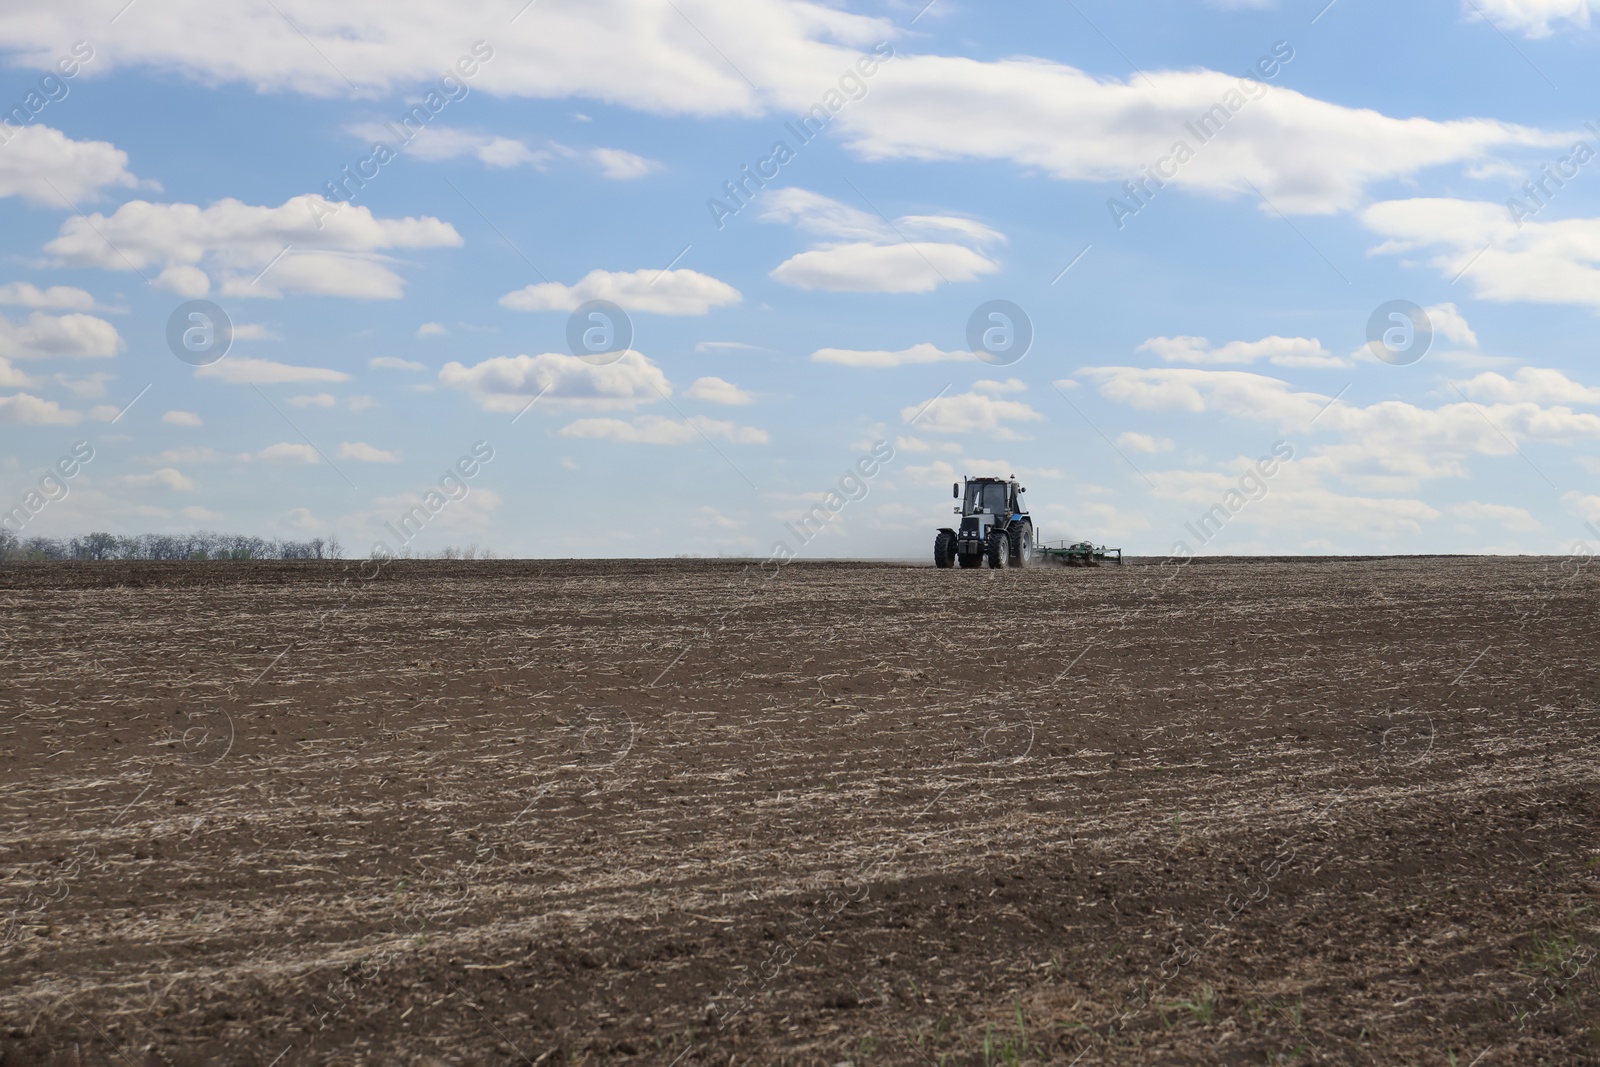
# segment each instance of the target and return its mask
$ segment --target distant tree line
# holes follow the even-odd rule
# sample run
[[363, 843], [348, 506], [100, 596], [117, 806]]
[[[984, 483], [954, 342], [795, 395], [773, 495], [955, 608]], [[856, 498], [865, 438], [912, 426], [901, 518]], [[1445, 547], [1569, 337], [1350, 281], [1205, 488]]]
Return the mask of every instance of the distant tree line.
[[299, 541], [207, 532], [188, 534], [146, 534], [126, 537], [100, 532], [72, 538], [19, 537], [11, 530], [0, 527], [0, 561], [107, 560], [179, 561], [190, 560], [306, 560], [343, 558], [343, 548], [336, 536]]

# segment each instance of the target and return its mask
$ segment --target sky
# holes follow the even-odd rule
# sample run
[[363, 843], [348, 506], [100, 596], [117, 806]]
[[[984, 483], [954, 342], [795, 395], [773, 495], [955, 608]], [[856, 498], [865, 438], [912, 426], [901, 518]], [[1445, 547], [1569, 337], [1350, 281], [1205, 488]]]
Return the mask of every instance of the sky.
[[1600, 40], [1586, 0], [1189, 0], [1032, 2], [729, 0], [348, 0], [64, 0], [0, 8], [0, 508], [19, 537], [212, 531], [298, 539], [336, 535], [352, 557], [477, 545], [506, 557], [928, 558], [961, 476], [1018, 476], [1042, 539], [1107, 543], [1139, 555], [1545, 553], [1600, 550], [1600, 374], [1594, 356], [1600, 279]]

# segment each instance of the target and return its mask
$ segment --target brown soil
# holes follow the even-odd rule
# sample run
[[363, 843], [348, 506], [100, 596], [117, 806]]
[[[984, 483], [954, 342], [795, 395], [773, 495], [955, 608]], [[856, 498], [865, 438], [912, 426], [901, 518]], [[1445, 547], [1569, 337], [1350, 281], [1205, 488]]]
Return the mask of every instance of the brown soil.
[[791, 564], [770, 580], [744, 563], [396, 563], [368, 582], [357, 564], [38, 564], [0, 573], [0, 1064], [598, 1063], [791, 1064], [1167, 1063], [1534, 1064], [1600, 1063], [1600, 795], [1597, 577], [1554, 559], [1209, 560], [1191, 566], [948, 572], [889, 565]]

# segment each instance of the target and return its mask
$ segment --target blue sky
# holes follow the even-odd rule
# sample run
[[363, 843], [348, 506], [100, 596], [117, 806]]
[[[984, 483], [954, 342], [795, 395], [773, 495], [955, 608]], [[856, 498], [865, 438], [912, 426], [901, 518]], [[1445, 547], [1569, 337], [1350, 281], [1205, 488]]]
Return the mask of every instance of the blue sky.
[[[770, 555], [780, 542], [801, 556], [926, 558], [958, 475], [1018, 474], [1045, 538], [1092, 539], [1142, 553], [1566, 552], [1600, 525], [1600, 381], [1592, 356], [1600, 283], [1600, 98], [1587, 0], [1441, 0], [1396, 8], [1358, 0], [1207, 3], [821, 4], [782, 0], [518, 0], [441, 4], [96, 0], [0, 13], [0, 106], [12, 109], [0, 134], [0, 505], [22, 537], [212, 529], [300, 538], [336, 533], [353, 555], [476, 543], [508, 556]], [[198, 368], [168, 348], [168, 319], [194, 299], [217, 305], [236, 330], [226, 355]], [[995, 299], [1021, 307], [1034, 336], [1025, 356], [977, 359], [967, 341], [973, 311]], [[1415, 362], [1368, 344], [1373, 311], [1397, 299], [1421, 308], [1433, 342]], [[632, 349], [598, 356], [569, 347], [573, 309], [598, 298], [623, 309]], [[722, 190], [782, 141], [790, 152], [743, 204]], [[395, 152], [345, 204], [330, 186], [380, 143]], [[834, 496], [841, 478], [882, 440], [893, 456]], [[482, 441], [494, 456], [427, 496]], [[95, 451], [69, 478], [49, 473], [82, 440]], [[816, 104], [829, 118], [805, 144], [791, 126]], [[1276, 447], [1293, 450], [1267, 477], [1247, 473]], [[385, 126], [421, 106], [409, 144]]]

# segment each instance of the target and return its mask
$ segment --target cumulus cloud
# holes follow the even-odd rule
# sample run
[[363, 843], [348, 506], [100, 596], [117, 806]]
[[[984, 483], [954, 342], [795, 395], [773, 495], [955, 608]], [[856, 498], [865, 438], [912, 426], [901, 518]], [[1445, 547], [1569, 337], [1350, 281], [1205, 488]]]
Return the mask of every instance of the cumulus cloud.
[[124, 204], [109, 216], [70, 217], [46, 248], [61, 264], [120, 270], [158, 270], [154, 283], [191, 299], [207, 295], [216, 284], [224, 294], [239, 297], [277, 297], [288, 291], [366, 299], [399, 299], [405, 282], [392, 268], [386, 250], [460, 246], [463, 240], [451, 225], [431, 217], [382, 219], [363, 207], [331, 202], [318, 195], [301, 195], [275, 207], [249, 205], [230, 197], [204, 208], [186, 203], [160, 204], [137, 200]]
[[331, 408], [335, 406], [338, 400], [330, 393], [317, 393], [313, 394], [299, 395], [289, 398], [288, 403], [292, 406], [303, 408], [312, 407]]
[[1138, 432], [1129, 431], [1119, 434], [1116, 440], [1117, 445], [1125, 450], [1150, 454], [1173, 451], [1173, 441], [1167, 438], [1161, 438]]
[[372, 357], [368, 364], [371, 369], [385, 369], [411, 371], [423, 371], [427, 369], [425, 365], [419, 362], [407, 360], [399, 357], [387, 356]]
[[685, 390], [684, 395], [688, 398], [706, 402], [727, 405], [744, 405], [752, 403], [754, 398], [751, 393], [719, 377], [708, 376], [699, 378]]
[[[504, 169], [527, 165], [542, 166], [550, 157], [550, 153], [531, 149], [524, 142], [502, 136], [478, 133], [440, 126], [428, 126], [412, 133], [412, 140], [404, 146], [406, 155], [429, 162], [471, 157], [492, 168]], [[380, 123], [360, 123], [347, 127], [347, 132], [373, 143], [390, 143], [397, 140], [397, 136], [387, 125]]]
[[292, 365], [265, 359], [229, 356], [215, 363], [200, 367], [195, 372], [195, 377], [215, 379], [230, 384], [285, 384], [290, 383], [341, 382], [349, 380], [350, 376], [343, 372], [331, 369]]
[[33, 308], [87, 311], [93, 309], [95, 302], [93, 296], [85, 290], [69, 286], [52, 286], [44, 290], [27, 281], [0, 285], [0, 304]]
[[136, 186], [138, 181], [127, 169], [127, 154], [109, 143], [100, 141], [75, 141], [52, 127], [35, 124], [11, 130], [0, 154], [0, 197], [17, 196], [36, 204], [52, 208], [71, 210], [71, 203], [94, 198], [108, 186]]
[[1548, 37], [1554, 32], [1554, 23], [1565, 23], [1576, 29], [1588, 29], [1590, 22], [1591, 0], [1463, 0], [1461, 7], [1463, 16], [1470, 20], [1478, 20], [1486, 18], [1498, 27], [1522, 33], [1533, 39]]
[[944, 351], [929, 343], [920, 343], [901, 350], [860, 350], [833, 348], [824, 348], [811, 353], [811, 361], [865, 368], [887, 368], [917, 364], [974, 360], [976, 356], [971, 351]]
[[1600, 219], [1524, 220], [1519, 227], [1504, 204], [1446, 198], [1419, 198], [1375, 203], [1360, 214], [1365, 227], [1388, 238], [1373, 250], [1378, 253], [1434, 252], [1427, 261], [1441, 276], [1468, 284], [1479, 298], [1500, 302], [1534, 302], [1600, 307]]
[[39, 311], [30, 313], [25, 323], [14, 323], [0, 315], [0, 358], [23, 360], [59, 358], [108, 358], [117, 355], [125, 344], [113, 324], [94, 316], [80, 313], [71, 313], [55, 316]]
[[1544, 527], [1527, 509], [1512, 506], [1479, 502], [1466, 502], [1452, 506], [1449, 510], [1452, 515], [1468, 521], [1484, 521], [1496, 523], [1513, 532], [1537, 532]]
[[[505, 169], [526, 166], [543, 171], [558, 158], [588, 162], [605, 177], [616, 180], [632, 180], [661, 169], [661, 164], [629, 151], [607, 147], [580, 149], [552, 141], [535, 148], [524, 141], [499, 135], [439, 126], [428, 126], [411, 133], [411, 140], [405, 144], [404, 153], [419, 160], [434, 162], [473, 157], [489, 168]], [[347, 132], [372, 143], [396, 144], [399, 139], [394, 130], [384, 123], [358, 123], [347, 127]]]
[[0, 423], [28, 425], [73, 425], [82, 420], [82, 413], [64, 409], [55, 401], [45, 400], [26, 393], [18, 393], [10, 396], [0, 396]]
[[530, 311], [552, 310], [569, 311], [590, 300], [608, 300], [629, 311], [649, 312], [668, 315], [706, 315], [711, 309], [739, 303], [742, 295], [730, 285], [710, 276], [688, 269], [617, 272], [595, 269], [571, 287], [555, 282], [537, 283], [500, 297], [501, 306], [515, 310]]
[[1484, 404], [1457, 401], [1433, 409], [1401, 401], [1383, 401], [1362, 408], [1294, 388], [1284, 381], [1249, 372], [1176, 368], [1084, 367], [1080, 373], [1098, 384], [1103, 397], [1142, 410], [1205, 413], [1270, 424], [1285, 434], [1334, 433], [1344, 437], [1340, 442], [1316, 446], [1310, 455], [1295, 461], [1296, 468], [1337, 477], [1367, 492], [1407, 492], [1428, 479], [1465, 477], [1465, 461], [1469, 456], [1514, 456], [1519, 439], [1568, 444], [1581, 440], [1600, 440], [1600, 416], [1523, 400]]
[[725, 440], [737, 444], [769, 444], [768, 434], [764, 431], [702, 416], [692, 416], [686, 420], [644, 414], [631, 420], [612, 418], [591, 418], [578, 420], [562, 428], [558, 433], [564, 437], [609, 440], [622, 443], [660, 445], [684, 445], [708, 438]]
[[590, 151], [590, 156], [600, 168], [603, 175], [614, 180], [634, 180], [661, 169], [660, 163], [625, 150], [612, 148], [597, 148]]
[[1343, 367], [1352, 365], [1350, 360], [1335, 355], [1325, 350], [1317, 338], [1285, 337], [1273, 335], [1257, 341], [1234, 341], [1213, 347], [1206, 338], [1193, 336], [1159, 337], [1151, 338], [1140, 345], [1137, 350], [1151, 353], [1170, 363], [1211, 364], [1245, 364], [1263, 360], [1281, 366], [1316, 368]]
[[534, 356], [495, 357], [470, 366], [452, 360], [437, 375], [441, 385], [466, 391], [485, 410], [516, 413], [538, 396], [540, 403], [598, 410], [634, 408], [671, 394], [671, 387], [661, 369], [641, 353], [629, 350], [609, 365], [594, 365], [581, 358], [565, 354], [547, 353]]
[[[871, 81], [871, 106], [845, 107], [830, 120], [848, 150], [865, 159], [997, 159], [1063, 180], [1123, 181], [1169, 151], [1185, 125], [1237, 90], [1237, 77], [1210, 70], [1148, 71], [1122, 81], [1026, 55], [993, 61], [911, 53], [894, 22], [810, 0], [747, 0], [741, 3], [694, 3], [689, 20], [654, 0], [598, 0], [584, 5], [537, 5], [493, 34], [494, 57], [470, 80], [470, 90], [503, 97], [588, 98], [653, 114], [751, 117], [804, 111], [876, 42], [902, 40], [886, 70]], [[461, 8], [362, 0], [333, 5], [311, 0], [240, 3], [219, 21], [206, 0], [170, 0], [135, 24], [119, 22], [116, 51], [106, 50], [105, 69], [135, 64], [173, 71], [205, 84], [228, 83], [329, 98], [358, 94], [380, 99], [438, 78], [441, 50], [468, 48]], [[1487, 119], [1436, 121], [1331, 104], [1279, 86], [1244, 110], [1175, 180], [1204, 194], [1253, 196], [1251, 182], [1286, 211], [1330, 211], [1355, 207], [1373, 183], [1410, 177], [1431, 166], [1478, 161], [1509, 145], [1559, 143], [1542, 133]], [[0, 41], [29, 65], [42, 66], [99, 13], [92, 0], [61, 0], [0, 10]], [[1498, 17], [1537, 33], [1555, 20], [1580, 21], [1580, 0], [1483, 0]], [[722, 56], [740, 57], [735, 71]]]
[[399, 451], [383, 450], [364, 442], [344, 442], [339, 444], [336, 454], [338, 458], [362, 462], [381, 463], [397, 463], [402, 460]]
[[197, 413], [178, 410], [169, 410], [162, 415], [161, 422], [168, 425], [191, 427], [198, 427], [203, 425], [203, 419]]
[[257, 458], [271, 462], [285, 462], [307, 464], [315, 464], [321, 461], [314, 447], [308, 444], [287, 442], [281, 442], [265, 447], [257, 453]]
[[[1005, 241], [1003, 235], [972, 220], [950, 216], [906, 216], [892, 222], [799, 187], [772, 190], [764, 195], [762, 220], [791, 224], [802, 232], [833, 239], [789, 258], [770, 273], [774, 279], [797, 288], [836, 291], [901, 293], [930, 291], [942, 282], [968, 281], [999, 270], [999, 265], [974, 247]], [[962, 239], [964, 244], [948, 240], [914, 240], [916, 235]]]
[[435, 322], [429, 322], [420, 326], [416, 332], [416, 337], [421, 338], [435, 336], [443, 336], [447, 335], [448, 331], [442, 324]]
[[1023, 439], [1016, 431], [1015, 424], [1043, 420], [1044, 416], [1022, 401], [998, 399], [993, 393], [1007, 390], [1008, 383], [977, 383], [978, 387], [1000, 385], [1002, 390], [977, 388], [965, 393], [941, 397], [928, 404], [910, 406], [901, 410], [902, 419], [922, 431], [933, 433], [982, 433], [996, 439], [1011, 440]]
[[33, 385], [33, 379], [13, 366], [9, 361], [0, 356], [0, 388], [19, 388]]
[[1583, 385], [1570, 379], [1560, 370], [1525, 367], [1518, 370], [1511, 379], [1492, 372], [1480, 374], [1459, 386], [1466, 395], [1475, 399], [1496, 403], [1522, 403], [1600, 406], [1600, 387]]
[[171, 467], [164, 467], [148, 473], [126, 475], [119, 479], [119, 484], [132, 489], [156, 489], [183, 492], [191, 492], [195, 490], [195, 483], [180, 471]]

